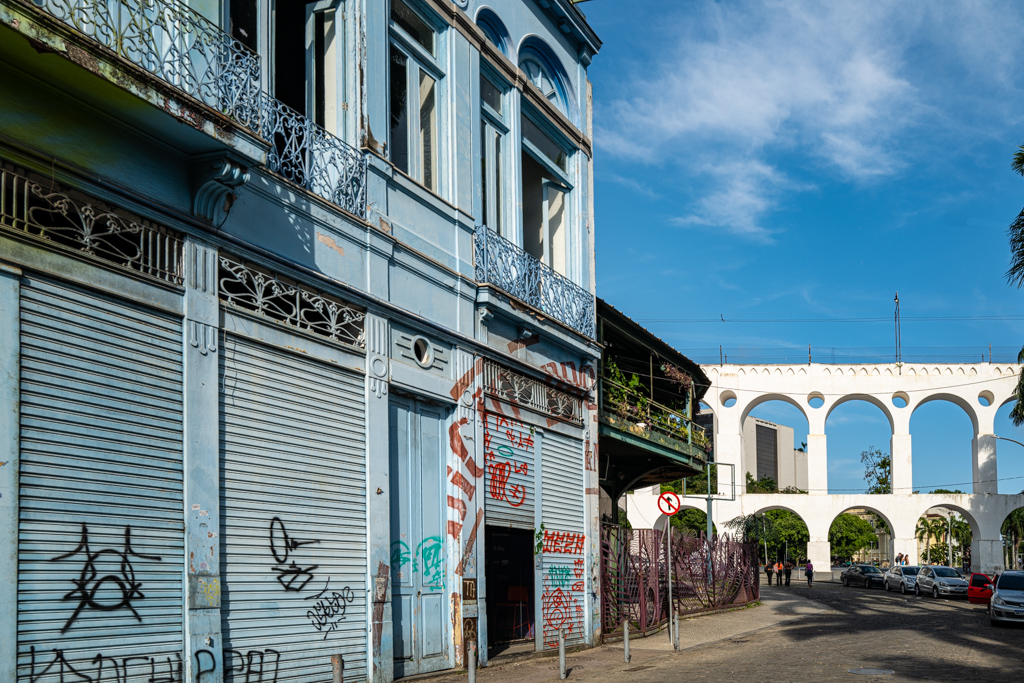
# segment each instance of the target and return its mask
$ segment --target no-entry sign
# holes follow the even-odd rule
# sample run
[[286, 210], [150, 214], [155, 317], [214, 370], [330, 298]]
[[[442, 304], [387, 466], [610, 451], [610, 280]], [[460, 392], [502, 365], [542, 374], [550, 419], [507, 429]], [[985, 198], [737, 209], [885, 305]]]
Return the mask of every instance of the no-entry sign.
[[673, 516], [680, 510], [681, 504], [680, 498], [676, 493], [669, 491], [661, 494], [658, 501], [658, 507], [661, 512], [667, 516]]

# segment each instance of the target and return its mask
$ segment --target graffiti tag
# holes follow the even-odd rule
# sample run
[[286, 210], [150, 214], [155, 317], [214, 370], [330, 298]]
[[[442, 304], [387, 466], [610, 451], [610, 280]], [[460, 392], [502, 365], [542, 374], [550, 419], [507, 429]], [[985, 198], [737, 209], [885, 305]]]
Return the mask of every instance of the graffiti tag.
[[319, 543], [318, 539], [302, 541], [291, 538], [288, 534], [284, 524], [280, 518], [274, 517], [270, 523], [269, 544], [271, 553], [278, 564], [271, 569], [278, 573], [277, 580], [286, 591], [300, 592], [314, 577], [313, 571], [318, 568], [318, 565], [299, 566], [294, 559], [288, 562], [292, 552], [305, 545]]
[[331, 591], [328, 595], [329, 577], [325, 584], [324, 589], [314, 596], [309, 596], [305, 599], [313, 599], [317, 600], [313, 608], [307, 611], [307, 617], [318, 632], [323, 632], [325, 641], [330, 633], [336, 630], [344, 619], [347, 608], [356, 598], [351, 588], [347, 586], [338, 591]]
[[[155, 683], [181, 683], [183, 679], [183, 665], [181, 655], [176, 653], [163, 657], [152, 657], [141, 655], [135, 655], [124, 657], [114, 657], [98, 653], [90, 659], [85, 659], [72, 662], [65, 655], [64, 650], [52, 649], [52, 658], [41, 670], [37, 670], [37, 658], [36, 648], [32, 645], [29, 652], [29, 664], [28, 683], [40, 683], [45, 676], [60, 683], [103, 683], [107, 681], [115, 683], [132, 680], [129, 676], [141, 679], [149, 674], [145, 680]], [[44, 666], [41, 661], [38, 666]]]
[[[63, 596], [63, 600], [77, 600], [78, 604], [60, 632], [66, 632], [85, 608], [103, 611], [130, 610], [138, 622], [143, 621], [131, 602], [135, 599], [145, 599], [141, 591], [142, 583], [138, 581], [130, 557], [161, 562], [161, 557], [141, 554], [134, 551], [131, 544], [131, 526], [125, 526], [123, 551], [107, 548], [96, 551], [89, 549], [88, 526], [83, 522], [78, 547], [71, 552], [52, 558], [51, 561], [58, 561], [83, 553], [84, 559], [78, 579], [72, 579], [75, 588]], [[113, 598], [105, 597], [113, 594]]]
[[543, 538], [543, 552], [548, 553], [555, 553], [579, 555], [584, 552], [585, 537], [582, 533], [566, 532], [561, 532], [545, 530]]

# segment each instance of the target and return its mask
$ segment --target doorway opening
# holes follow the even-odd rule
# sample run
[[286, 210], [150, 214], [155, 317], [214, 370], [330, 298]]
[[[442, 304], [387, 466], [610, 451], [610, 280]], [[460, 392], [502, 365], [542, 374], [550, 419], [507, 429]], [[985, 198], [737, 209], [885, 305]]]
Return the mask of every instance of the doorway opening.
[[534, 537], [532, 531], [517, 529], [487, 526], [485, 530], [485, 538], [487, 602], [488, 656], [492, 657], [507, 650], [526, 651], [534, 649], [535, 636], [534, 563]]

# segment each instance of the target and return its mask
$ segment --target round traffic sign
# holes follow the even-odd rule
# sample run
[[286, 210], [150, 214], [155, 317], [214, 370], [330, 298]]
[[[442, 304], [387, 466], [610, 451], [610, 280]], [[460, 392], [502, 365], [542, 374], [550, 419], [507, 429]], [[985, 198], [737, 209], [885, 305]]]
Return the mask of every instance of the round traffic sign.
[[661, 494], [658, 500], [658, 507], [661, 512], [668, 516], [673, 516], [681, 509], [681, 502], [679, 497], [676, 493], [669, 491]]

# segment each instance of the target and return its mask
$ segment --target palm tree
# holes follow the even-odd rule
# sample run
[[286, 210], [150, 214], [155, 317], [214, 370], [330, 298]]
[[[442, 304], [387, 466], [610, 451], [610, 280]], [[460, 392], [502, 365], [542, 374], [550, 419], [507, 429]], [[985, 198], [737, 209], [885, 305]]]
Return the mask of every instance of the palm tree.
[[[1008, 229], [1008, 235], [1011, 252], [1011, 262], [1006, 277], [1011, 285], [1015, 285], [1019, 288], [1024, 287], [1024, 211], [1023, 209]], [[1010, 417], [1015, 426], [1021, 426], [1024, 422], [1024, 369], [1022, 369], [1017, 385], [1014, 392], [1015, 404], [1010, 413]], [[1024, 144], [1014, 154], [1011, 169], [1024, 177]], [[1024, 348], [1018, 353], [1018, 363], [1024, 363]]]
[[930, 552], [931, 542], [933, 538], [941, 538], [947, 529], [944, 520], [931, 520], [925, 517], [921, 517], [918, 522], [915, 530], [917, 540], [926, 542], [926, 549], [924, 557], [926, 562], [931, 561]]
[[1018, 508], [1010, 513], [1004, 521], [1001, 527], [1001, 532], [1004, 536], [1009, 538], [1011, 542], [1009, 561], [1012, 568], [1016, 568], [1019, 564], [1019, 548], [1022, 538], [1024, 538], [1024, 508]]
[[963, 550], [972, 544], [973, 538], [973, 534], [969, 523], [959, 515], [955, 515], [952, 521], [952, 535], [960, 550], [960, 559], [962, 564], [965, 555]]

